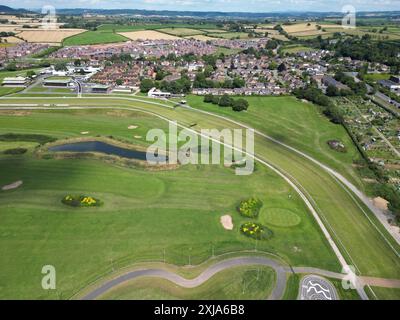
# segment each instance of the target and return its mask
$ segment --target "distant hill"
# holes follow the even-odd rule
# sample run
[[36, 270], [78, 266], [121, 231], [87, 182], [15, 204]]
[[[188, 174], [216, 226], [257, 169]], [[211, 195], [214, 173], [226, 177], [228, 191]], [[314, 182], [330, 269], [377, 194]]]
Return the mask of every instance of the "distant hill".
[[18, 14], [27, 13], [31, 13], [30, 11], [23, 9], [17, 9], [2, 5], [0, 5], [0, 13], [5, 14]]
[[[218, 18], [227, 19], [254, 19], [277, 18], [313, 18], [336, 17], [343, 17], [343, 13], [337, 12], [305, 12], [293, 11], [271, 12], [221, 12], [191, 11], [146, 10], [134, 9], [92, 9], [76, 8], [74, 9], [58, 9], [56, 13], [67, 15], [80, 15], [84, 14], [101, 15], [134, 15], [150, 17], [188, 17], [206, 19], [214, 19]], [[370, 16], [375, 17], [400, 17], [400, 11], [382, 11], [380, 12], [358, 12], [358, 17]]]

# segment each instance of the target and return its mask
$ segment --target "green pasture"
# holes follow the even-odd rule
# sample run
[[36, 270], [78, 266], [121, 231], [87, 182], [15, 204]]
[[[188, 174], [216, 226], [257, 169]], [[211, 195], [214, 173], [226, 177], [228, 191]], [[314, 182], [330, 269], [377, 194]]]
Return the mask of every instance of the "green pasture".
[[[182, 166], [176, 170], [152, 171], [123, 167], [96, 160], [82, 159], [38, 159], [32, 154], [33, 144], [29, 153], [21, 156], [0, 155], [1, 186], [20, 180], [25, 183], [16, 190], [0, 191], [0, 214], [2, 222], [0, 229], [0, 251], [3, 258], [10, 262], [1, 268], [0, 282], [2, 286], [0, 298], [67, 298], [94, 280], [114, 269], [139, 261], [164, 261], [176, 265], [197, 264], [212, 256], [233, 251], [255, 249], [275, 253], [291, 264], [319, 267], [338, 271], [339, 266], [327, 243], [301, 200], [285, 182], [275, 174], [261, 166], [257, 166], [255, 174], [248, 176], [236, 176], [232, 169], [221, 166]], [[166, 124], [146, 115], [124, 111], [115, 114], [110, 111], [91, 110], [87, 111], [64, 111], [34, 112], [26, 115], [0, 114], [0, 134], [15, 133], [44, 134], [58, 138], [81, 137], [81, 131], [89, 131], [91, 136], [103, 135], [145, 146], [146, 142], [135, 139], [133, 135], [139, 134], [145, 136], [145, 132], [152, 128], [165, 128]], [[239, 226], [247, 220], [235, 212], [238, 201], [252, 196], [259, 197], [267, 208], [280, 208], [294, 212], [301, 218], [301, 223], [291, 227], [269, 227], [274, 233], [274, 238], [258, 243], [239, 234]], [[98, 208], [72, 209], [60, 203], [63, 195], [84, 193], [102, 200], [105, 206]], [[53, 264], [57, 270], [57, 292], [43, 291], [40, 286], [41, 267], [47, 264]], [[225, 214], [232, 215], [235, 227], [233, 231], [224, 230], [218, 219]], [[127, 130], [128, 125], [138, 125], [137, 130]]]

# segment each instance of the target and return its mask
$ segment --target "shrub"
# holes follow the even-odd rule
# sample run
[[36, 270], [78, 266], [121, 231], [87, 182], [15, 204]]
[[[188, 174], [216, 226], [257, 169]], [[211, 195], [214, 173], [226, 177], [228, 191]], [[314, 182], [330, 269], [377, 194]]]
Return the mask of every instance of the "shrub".
[[248, 101], [244, 99], [239, 99], [233, 102], [232, 110], [238, 112], [248, 109], [249, 105]]
[[27, 149], [25, 148], [16, 148], [12, 149], [9, 149], [4, 151], [3, 153], [9, 155], [18, 155], [23, 154], [27, 152]]
[[239, 206], [238, 209], [239, 213], [243, 216], [249, 218], [257, 218], [260, 210], [262, 206], [263, 205], [261, 200], [254, 198], [250, 198], [250, 199], [242, 201]]
[[21, 141], [36, 142], [40, 144], [43, 144], [56, 141], [56, 139], [52, 137], [44, 135], [36, 134], [21, 134], [11, 133], [7, 133], [5, 134], [1, 134], [0, 137], [0, 141], [8, 141], [6, 142], [15, 141]]
[[271, 238], [273, 234], [271, 230], [264, 226], [258, 223], [252, 222], [248, 222], [243, 224], [240, 228], [241, 233], [248, 237], [258, 240], [265, 240]]
[[69, 206], [76, 207], [97, 207], [102, 205], [102, 202], [98, 199], [94, 198], [90, 196], [82, 195], [67, 195], [62, 199], [62, 203]]
[[233, 103], [233, 100], [229, 95], [225, 94], [220, 98], [219, 102], [219, 106], [222, 107], [232, 107]]

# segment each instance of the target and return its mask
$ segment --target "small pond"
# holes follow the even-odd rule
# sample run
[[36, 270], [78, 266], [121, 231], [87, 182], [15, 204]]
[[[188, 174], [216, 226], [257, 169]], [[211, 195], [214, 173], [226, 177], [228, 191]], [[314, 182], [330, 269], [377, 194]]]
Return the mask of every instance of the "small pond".
[[[125, 158], [141, 160], [146, 160], [146, 152], [127, 149], [123, 148], [103, 142], [99, 141], [86, 141], [84, 142], [68, 143], [51, 147], [47, 150], [54, 152], [97, 152], [106, 154], [110, 155], [114, 155]], [[163, 160], [161, 156], [160, 155], [159, 160]]]

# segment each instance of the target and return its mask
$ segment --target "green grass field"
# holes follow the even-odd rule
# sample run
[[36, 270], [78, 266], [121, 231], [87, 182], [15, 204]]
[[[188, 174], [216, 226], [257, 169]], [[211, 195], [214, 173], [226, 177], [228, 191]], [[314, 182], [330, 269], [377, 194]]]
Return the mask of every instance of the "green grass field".
[[138, 300], [155, 299], [168, 300], [172, 299], [199, 300], [253, 300], [266, 299], [270, 294], [275, 285], [275, 272], [271, 268], [260, 266], [248, 266], [246, 267], [238, 267], [218, 273], [202, 285], [198, 287], [189, 289], [180, 287], [166, 280], [150, 278], [139, 279], [127, 282], [112, 290], [103, 295], [100, 299], [115, 300]]
[[157, 29], [157, 31], [166, 33], [171, 35], [183, 37], [188, 36], [204, 34], [207, 33], [201, 30], [188, 28], [164, 28], [162, 29]]
[[390, 78], [390, 74], [386, 73], [370, 73], [372, 74], [368, 74], [364, 75], [364, 79], [367, 80], [373, 81], [386, 80]]
[[[379, 298], [379, 299], [386, 300], [400, 300], [400, 288], [388, 288], [376, 287], [372, 287], [372, 288], [374, 292]], [[375, 296], [371, 296], [372, 300], [374, 297]]]
[[[199, 239], [203, 239], [203, 235], [196, 234], [196, 239], [189, 240], [185, 238], [189, 230], [181, 231], [176, 229], [172, 239], [176, 239], [176, 232], [182, 235], [181, 239], [185, 240], [186, 246], [182, 247], [175, 243], [171, 246], [177, 251], [168, 248], [168, 258], [179, 263], [188, 263], [188, 246], [192, 245], [191, 250], [200, 261], [208, 256], [211, 250], [209, 239], [219, 239], [210, 226], [219, 217], [221, 212], [226, 213], [233, 212], [238, 197], [243, 194], [245, 188], [249, 187], [252, 194], [259, 197], [271, 208], [281, 207], [299, 215], [302, 223], [294, 227], [285, 228], [269, 226], [276, 235], [261, 249], [282, 254], [294, 265], [305, 264], [309, 265], [313, 259], [318, 259], [314, 263], [326, 263], [332, 259], [330, 251], [318, 232], [304, 232], [305, 222], [309, 223], [307, 228], [312, 227], [318, 230], [310, 215], [301, 207], [282, 207], [283, 204], [289, 205], [288, 196], [289, 189], [282, 191], [276, 185], [272, 175], [261, 166], [257, 165], [256, 175], [252, 176], [248, 185], [240, 181], [240, 188], [226, 177], [227, 171], [232, 174], [231, 170], [226, 168], [221, 171], [209, 167], [205, 169], [201, 167], [196, 168], [186, 167], [173, 172], [162, 173], [173, 177], [174, 187], [164, 189], [173, 193], [173, 201], [167, 196], [161, 199], [161, 204], [173, 208], [173, 204], [182, 204], [181, 198], [176, 191], [180, 188], [184, 193], [190, 191], [190, 195], [185, 194], [186, 200], [191, 197], [193, 192], [196, 196], [196, 208], [202, 208], [203, 203], [224, 203], [224, 207], [218, 207], [217, 212], [214, 208], [204, 228], [198, 227], [202, 219], [192, 220], [197, 211], [190, 208], [178, 208], [183, 209], [190, 209], [190, 218], [196, 226], [196, 230], [205, 234], [207, 229], [207, 241], [198, 246]], [[361, 209], [363, 205], [352, 200], [349, 194], [344, 191], [330, 176], [314, 164], [290, 151], [261, 137], [256, 136], [256, 153], [297, 179], [296, 180], [312, 199], [315, 207], [330, 231], [342, 252], [351, 264], [355, 264], [363, 275], [369, 275], [396, 278], [400, 277], [400, 261], [390, 247], [386, 244], [384, 239], [367, 219]], [[302, 103], [290, 97], [276, 98], [253, 98], [261, 100], [252, 100], [249, 111], [245, 113], [234, 113], [222, 108], [203, 104], [198, 100], [197, 108], [211, 109], [214, 113], [226, 114], [234, 119], [246, 122], [283, 141], [302, 149], [329, 164], [334, 165], [347, 175], [351, 176], [351, 171], [347, 172], [344, 168], [349, 164], [345, 157], [349, 154], [336, 155], [331, 149], [324, 150], [325, 143], [327, 138], [345, 136], [341, 128], [330, 123], [319, 113], [317, 108], [310, 104]], [[48, 160], [43, 168], [35, 171], [35, 166], [40, 167], [41, 160], [27, 162], [18, 166], [17, 161], [7, 162], [3, 165], [11, 166], [5, 168], [7, 182], [17, 180], [16, 172], [26, 175], [27, 182], [45, 180], [46, 187], [61, 193], [61, 189], [66, 187], [73, 188], [72, 184], [60, 185], [61, 175], [66, 172], [78, 172], [79, 180], [86, 181], [81, 187], [103, 197], [102, 193], [110, 193], [109, 189], [103, 190], [103, 185], [97, 181], [93, 182], [89, 177], [101, 176], [112, 170], [118, 169], [95, 162], [85, 165], [85, 161], [79, 162], [79, 170], [74, 166], [77, 162], [71, 161], [63, 165], [63, 161]], [[72, 105], [84, 105], [133, 107], [158, 113], [171, 119], [176, 119], [186, 126], [197, 122], [195, 129], [206, 128], [226, 128], [238, 127], [224, 120], [180, 108], [175, 109], [112, 98], [102, 97], [98, 99], [67, 99], [62, 101]], [[67, 135], [69, 125], [79, 126], [78, 115], [75, 121], [64, 121], [64, 125], [59, 122], [57, 126], [50, 121], [33, 120], [29, 117], [8, 117], [4, 124], [5, 130], [16, 129], [47, 133], [63, 131]], [[229, 235], [227, 239], [223, 238], [215, 248], [221, 252], [233, 250], [233, 246], [244, 248], [250, 244], [255, 245], [250, 240], [240, 237], [235, 241]], [[131, 248], [132, 257], [139, 256], [153, 260], [159, 257], [163, 249], [155, 245], [157, 237], [151, 243], [157, 253], [153, 255], [148, 252], [141, 251], [140, 244], [135, 241], [135, 248]], [[197, 170], [211, 170], [208, 175], [201, 171], [201, 179], [209, 184], [207, 189], [211, 194], [205, 193], [198, 183], [198, 190], [193, 184], [197, 177]], [[18, 207], [6, 217], [4, 221], [12, 221], [15, 216], [25, 219], [28, 212], [33, 212], [30, 207], [28, 211]], [[91, 266], [89, 262], [87, 267], [76, 275], [77, 279], [72, 286], [89, 277]], [[111, 258], [112, 262], [119, 253], [126, 252], [126, 245], [116, 244], [112, 248], [118, 248]], [[296, 235], [295, 245], [288, 245], [289, 234], [297, 232], [302, 241], [298, 240]], [[165, 207], [156, 212], [167, 212], [165, 218], [169, 224], [176, 222]], [[225, 188], [220, 186], [215, 190], [209, 183], [214, 179], [224, 182]], [[104, 214], [99, 221], [102, 229], [108, 231], [107, 227], [100, 222], [111, 223], [106, 218], [110, 214]], [[21, 200], [21, 192], [25, 192], [29, 184], [24, 184], [23, 188], [9, 193], [17, 195]], [[131, 230], [125, 236], [135, 232], [135, 227], [126, 226], [126, 221], [121, 216], [120, 224]], [[114, 172], [106, 176], [115, 178], [119, 182], [124, 180], [120, 174]], [[311, 249], [312, 240], [318, 234], [318, 249]], [[107, 121], [103, 124], [111, 129], [114, 125], [118, 126], [116, 121]], [[319, 146], [321, 155], [317, 156], [312, 153], [315, 146]], [[149, 216], [142, 212], [138, 215], [146, 226], [145, 218]], [[44, 103], [59, 103], [59, 99], [46, 99]], [[337, 261], [331, 261], [329, 269], [337, 269]], [[50, 168], [59, 164], [63, 169], [59, 172]], [[97, 243], [92, 243], [88, 241], [92, 245], [90, 252], [96, 252]], [[229, 199], [221, 195], [222, 190], [229, 191]], [[279, 242], [279, 234], [284, 235], [285, 245]], [[128, 192], [132, 195], [132, 188], [125, 187], [121, 192]], [[169, 239], [164, 233], [169, 228], [163, 228], [164, 243]], [[376, 219], [366, 210], [367, 215], [376, 224]], [[31, 98], [24, 100], [19, 100], [19, 103], [30, 103]], [[95, 116], [87, 116], [87, 126]], [[134, 259], [126, 258], [117, 261], [132, 262]], [[28, 172], [16, 170], [14, 166], [28, 170]], [[382, 226], [377, 225], [380, 231], [387, 236]], [[324, 250], [329, 257], [323, 258], [321, 254]], [[16, 200], [7, 197], [15, 207]], [[106, 187], [121, 189], [108, 183]], [[42, 199], [35, 195], [35, 199], [42, 204]], [[277, 179], [283, 186], [288, 187], [281, 179]], [[280, 195], [269, 196], [270, 192], [276, 192]], [[98, 260], [93, 259], [98, 266], [103, 264]], [[307, 130], [307, 126], [314, 127], [315, 131]], [[13, 251], [16, 256], [24, 256], [19, 252]], [[104, 266], [103, 270], [109, 268], [111, 262]], [[194, 98], [189, 97], [188, 101], [192, 104]], [[46, 175], [46, 170], [51, 171], [51, 176]], [[52, 115], [55, 120], [57, 116], [53, 110]], [[42, 113], [35, 113], [35, 117], [40, 117]], [[220, 178], [217, 172], [223, 174], [224, 178]], [[265, 114], [256, 114], [264, 109]], [[305, 206], [300, 201], [296, 206]], [[69, 288], [64, 291], [70, 292], [74, 289]], [[394, 248], [398, 248], [389, 238]], [[110, 254], [105, 258], [110, 262]], [[262, 173], [272, 177], [260, 176]], [[313, 254], [308, 255], [308, 248]], [[44, 187], [38, 186], [34, 188], [40, 189]], [[8, 269], [3, 274], [9, 274]], [[255, 178], [261, 179], [256, 183]], [[63, 120], [67, 119], [63, 113]], [[5, 231], [6, 237], [10, 235]], [[158, 178], [157, 173], [153, 178]], [[143, 209], [147, 213], [149, 209]], [[10, 261], [16, 258], [12, 256]], [[69, 173], [68, 178], [73, 176]], [[318, 127], [318, 118], [320, 122]]]
[[[219, 108], [218, 106], [203, 103], [203, 97], [195, 96], [188, 96], [188, 102], [190, 106], [228, 116], [234, 119], [249, 124], [276, 139], [304, 151], [332, 167], [341, 171], [351, 179], [361, 188], [363, 185], [352, 165], [354, 160], [361, 159], [359, 154], [343, 127], [332, 123], [320, 112], [318, 107], [310, 103], [304, 103], [291, 96], [285, 97], [246, 97], [250, 104], [248, 112], [236, 113], [227, 108]], [[347, 153], [336, 152], [329, 147], [327, 143], [328, 140], [339, 140], [343, 142], [348, 149]]]
[[[257, 245], [258, 250], [276, 253], [294, 265], [308, 265], [335, 270], [340, 269], [326, 242], [301, 201], [282, 179], [259, 165], [255, 174], [247, 177], [236, 176], [232, 169], [215, 166], [184, 166], [176, 170], [148, 172], [141, 169], [130, 169], [94, 160], [41, 160], [34, 157], [31, 150], [28, 154], [21, 156], [0, 155], [0, 186], [22, 179], [25, 183], [19, 189], [0, 193], [1, 238], [0, 251], [3, 258], [11, 262], [1, 268], [0, 282], [2, 286], [0, 297], [29, 298], [67, 298], [92, 280], [114, 268], [130, 264], [136, 261], [161, 261], [165, 249], [167, 262], [180, 265], [187, 264], [190, 258], [193, 265], [210, 258], [213, 249], [215, 254], [254, 248], [255, 242], [241, 235], [238, 230], [240, 226], [246, 219], [239, 216], [235, 209], [239, 200], [253, 196], [259, 197], [264, 203], [265, 208], [280, 208], [295, 212], [301, 219], [301, 223], [294, 227], [279, 228], [269, 225], [274, 232], [274, 238]], [[0, 114], [0, 133], [41, 133], [59, 138], [79, 137], [81, 131], [89, 131], [91, 136], [108, 135], [144, 146], [147, 142], [133, 138], [137, 134], [143, 135], [151, 127], [163, 128], [166, 124], [139, 113], [102, 112], [98, 111], [85, 111], [34, 112], [26, 115]], [[66, 193], [88, 193], [105, 202], [104, 206], [99, 208], [76, 210], [63, 206], [60, 201]], [[47, 263], [57, 267], [58, 291], [49, 293], [40, 289], [41, 267]], [[218, 219], [225, 214], [231, 214], [236, 228], [232, 232], [224, 231]], [[128, 125], [140, 126], [135, 130], [127, 130]], [[3, 148], [10, 148], [8, 142]], [[289, 201], [288, 194], [293, 195]]]
[[293, 53], [304, 52], [308, 52], [313, 50], [312, 48], [298, 45], [289, 45], [287, 46], [283, 46], [282, 48], [282, 52], [287, 53]]
[[63, 43], [64, 46], [89, 45], [98, 44], [111, 43], [115, 43], [128, 41], [127, 37], [111, 32], [91, 31], [87, 31], [71, 37], [65, 39]]
[[242, 32], [219, 32], [217, 33], [210, 33], [206, 35], [208, 36], [217, 38], [228, 39], [248, 39], [248, 33]]

